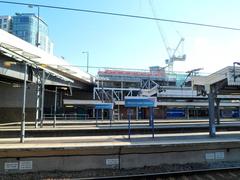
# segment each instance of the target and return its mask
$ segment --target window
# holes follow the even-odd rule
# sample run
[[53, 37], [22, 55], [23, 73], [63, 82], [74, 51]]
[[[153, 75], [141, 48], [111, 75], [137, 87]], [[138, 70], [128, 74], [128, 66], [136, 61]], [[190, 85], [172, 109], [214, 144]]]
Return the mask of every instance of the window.
[[7, 21], [7, 19], [4, 19], [5, 24]]
[[6, 29], [7, 27], [6, 23], [5, 25], [4, 23], [3, 28]]
[[33, 81], [33, 70], [31, 66], [28, 66], [28, 81]]
[[16, 34], [19, 36], [22, 36], [23, 34], [23, 32], [19, 30], [17, 32], [16, 30]]
[[20, 20], [21, 23], [29, 23], [29, 18], [27, 17], [21, 17]]

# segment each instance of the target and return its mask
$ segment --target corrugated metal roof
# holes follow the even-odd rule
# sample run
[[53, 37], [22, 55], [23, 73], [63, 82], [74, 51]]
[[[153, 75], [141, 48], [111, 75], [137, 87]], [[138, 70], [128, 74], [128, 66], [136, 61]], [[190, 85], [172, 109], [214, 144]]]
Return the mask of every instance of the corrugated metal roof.
[[[193, 85], [209, 85], [214, 84], [221, 81], [225, 79], [227, 79], [228, 85], [231, 86], [240, 86], [240, 78], [236, 78], [234, 82], [233, 72], [233, 68], [232, 66], [228, 66], [214, 73], [204, 77], [192, 77], [192, 81]], [[238, 67], [236, 67], [236, 74], [239, 75], [240, 75], [240, 68]]]

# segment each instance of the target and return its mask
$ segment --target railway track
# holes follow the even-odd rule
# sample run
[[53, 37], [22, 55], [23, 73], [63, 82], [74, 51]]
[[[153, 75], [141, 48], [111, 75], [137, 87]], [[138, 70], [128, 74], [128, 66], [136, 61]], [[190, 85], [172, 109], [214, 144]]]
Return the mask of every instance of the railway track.
[[226, 168], [203, 169], [196, 170], [182, 171], [169, 172], [159, 173], [141, 174], [131, 175], [113, 176], [105, 177], [101, 177], [81, 178], [75, 178], [75, 180], [80, 179], [85, 180], [100, 179], [107, 179], [120, 180], [124, 179], [139, 180], [227, 180], [225, 179], [234, 180], [239, 180], [240, 178], [240, 167], [228, 167]]
[[[53, 129], [55, 128], [49, 128], [27, 129], [26, 132], [26, 137], [57, 137], [80, 136], [92, 136], [119, 135], [127, 135], [128, 133], [128, 129], [126, 126], [122, 127], [118, 127], [100, 126], [102, 127], [86, 128], [76, 128], [72, 127], [60, 128]], [[205, 132], [209, 132], [209, 126], [207, 125], [182, 125], [174, 126], [168, 125], [170, 126], [155, 126], [155, 134], [181, 133], [186, 133]], [[0, 132], [0, 137], [3, 138], [10, 138], [19, 137], [20, 130], [18, 129], [1, 129]], [[146, 125], [144, 126], [133, 126], [131, 129], [131, 133], [132, 135], [137, 134], [152, 134], [152, 128]], [[217, 125], [216, 127], [218, 132], [235, 131], [240, 131], [240, 125], [229, 125], [225, 124], [227, 125]]]
[[[109, 121], [104, 120], [99, 122], [97, 126], [95, 121], [63, 121], [58, 123], [56, 128], [53, 128], [52, 122], [46, 121], [43, 128], [35, 128], [34, 123], [32, 122], [26, 122], [26, 137], [58, 137], [81, 136], [95, 136], [118, 135], [128, 135], [128, 125], [126, 120], [113, 121], [113, 122], [110, 126]], [[208, 120], [204, 119], [195, 120], [156, 120], [155, 125], [155, 134], [183, 133], [209, 132]], [[20, 129], [20, 123], [8, 123], [6, 124], [0, 124], [0, 138], [12, 138], [19, 137]], [[131, 134], [152, 134], [152, 129], [148, 126], [149, 120], [134, 120], [131, 124]], [[220, 125], [216, 125], [217, 132], [236, 131], [240, 131], [240, 123], [239, 119], [224, 119]]]
[[225, 168], [203, 169], [194, 170], [180, 171], [169, 172], [142, 174], [144, 173], [136, 174], [129, 174], [125, 173], [124, 175], [124, 169], [122, 172], [123, 175], [111, 176], [103, 176], [85, 177], [81, 177], [82, 173], [77, 171], [71, 172], [67, 171], [43, 172], [22, 173], [10, 174], [0, 174], [0, 179], [24, 179], [28, 180], [33, 179], [49, 179], [66, 180], [64, 179], [73, 180], [96, 180], [94, 179], [103, 180], [103, 179], [110, 180], [239, 180], [240, 178], [240, 167], [225, 167]]

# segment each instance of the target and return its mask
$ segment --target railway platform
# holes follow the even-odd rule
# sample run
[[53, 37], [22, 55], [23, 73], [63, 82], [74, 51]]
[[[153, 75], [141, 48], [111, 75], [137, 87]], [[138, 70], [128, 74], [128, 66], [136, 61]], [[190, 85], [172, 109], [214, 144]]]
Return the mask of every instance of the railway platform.
[[[52, 121], [45, 121], [42, 128], [38, 127], [36, 129], [33, 122], [27, 122], [26, 127], [26, 133], [25, 131], [26, 138], [33, 137], [60, 137], [83, 136], [95, 136], [118, 135], [128, 135], [128, 124], [127, 120], [115, 120], [110, 125], [109, 120], [101, 120], [96, 124], [96, 120], [81, 120], [77, 121], [59, 121], [54, 129]], [[155, 123], [155, 134], [183, 133], [187, 133], [208, 132], [209, 130], [208, 119], [156, 119], [154, 125]], [[20, 129], [20, 123], [16, 122], [17, 123], [8, 123], [0, 124], [0, 138], [14, 138], [19, 137]], [[132, 120], [131, 125], [131, 134], [148, 134], [152, 133], [152, 129], [149, 125], [149, 120]], [[216, 125], [217, 131], [221, 132], [226, 131], [240, 131], [240, 119], [222, 119], [220, 124]]]
[[25, 143], [19, 143], [19, 138], [0, 138], [0, 172], [4, 174], [13, 173], [31, 172], [60, 171], [68, 172], [72, 171], [85, 172], [83, 177], [92, 176], [91, 172], [99, 172], [99, 176], [103, 176], [110, 173], [120, 173], [127, 170], [142, 172], [147, 172], [153, 168], [159, 172], [167, 170], [163, 168], [168, 166], [167, 171], [171, 171], [176, 170], [176, 167], [184, 167], [193, 169], [230, 166], [236, 166], [240, 164], [240, 159], [239, 155], [240, 149], [240, 131], [234, 132], [217, 132], [217, 137], [209, 137], [208, 132], [197, 133], [157, 134], [153, 139], [150, 134], [132, 135], [131, 139], [128, 139], [127, 135], [95, 136], [67, 137], [40, 137], [26, 138]]

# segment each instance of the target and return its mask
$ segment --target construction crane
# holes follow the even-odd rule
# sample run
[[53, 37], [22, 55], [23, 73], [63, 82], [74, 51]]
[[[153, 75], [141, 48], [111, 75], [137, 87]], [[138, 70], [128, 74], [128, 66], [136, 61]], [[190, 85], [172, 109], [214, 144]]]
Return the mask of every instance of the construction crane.
[[[168, 59], [165, 60], [165, 62], [167, 66], [165, 67], [169, 73], [173, 73], [173, 65], [175, 61], [185, 61], [186, 59], [186, 55], [182, 53], [179, 54], [181, 55], [177, 55], [177, 51], [178, 52], [180, 47], [183, 47], [184, 40], [185, 39], [181, 37], [181, 38], [176, 47], [173, 51], [173, 53], [171, 53], [171, 49], [168, 46], [166, 40], [162, 31], [160, 25], [158, 21], [155, 21], [156, 24], [162, 40], [165, 48], [168, 55]], [[154, 5], [152, 0], [148, 0], [150, 6], [154, 17], [156, 18], [156, 12], [154, 8]]]
[[171, 55], [170, 51], [168, 47], [166, 50], [168, 53], [169, 59], [166, 59], [165, 62], [167, 64], [167, 68], [169, 73], [173, 73], [173, 65], [175, 61], [184, 61], [186, 60], [186, 56], [185, 54], [181, 54], [177, 56], [176, 53], [177, 53], [180, 46], [183, 45], [184, 39], [185, 38], [181, 38], [177, 45], [172, 54]]

